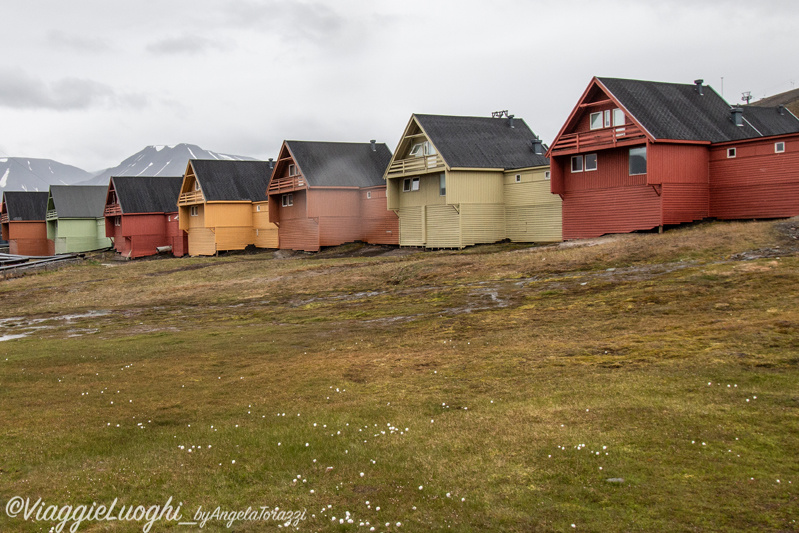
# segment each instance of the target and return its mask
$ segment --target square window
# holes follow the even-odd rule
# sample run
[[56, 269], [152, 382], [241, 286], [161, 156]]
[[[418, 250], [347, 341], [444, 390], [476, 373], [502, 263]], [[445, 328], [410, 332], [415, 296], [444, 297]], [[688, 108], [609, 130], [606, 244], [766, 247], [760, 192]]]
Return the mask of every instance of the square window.
[[587, 154], [585, 157], [585, 171], [593, 171], [597, 170], [597, 154]]
[[590, 130], [598, 129], [602, 128], [602, 113], [600, 112], [590, 113]]
[[781, 153], [785, 152], [785, 142], [776, 142], [775, 145], [775, 153]]
[[293, 193], [289, 193], [287, 194], [282, 195], [282, 207], [286, 207], [294, 205], [293, 204]]
[[629, 151], [629, 174], [634, 175], [647, 174], [647, 161], [646, 146], [643, 147], [631, 148]]
[[418, 177], [413, 177], [411, 181], [411, 190], [414, 191], [418, 191], [420, 188], [420, 178]]
[[195, 217], [193, 216], [198, 216], [198, 206], [191, 206], [190, 209], [190, 216]]
[[293, 164], [289, 164], [288, 171], [288, 175], [290, 176], [294, 176], [297, 174], [296, 171], [296, 166]]
[[550, 180], [551, 176], [551, 172], [549, 171], [545, 171], [545, 180]]
[[617, 108], [613, 110], [613, 126], [621, 126], [625, 124], [626, 118], [624, 113], [621, 109]]
[[571, 156], [571, 173], [583, 172], [583, 160], [582, 156]]
[[407, 178], [403, 180], [403, 192], [409, 192], [411, 189], [411, 179], [409, 178]]
[[736, 152], [736, 148], [728, 148], [727, 151], [727, 158], [735, 158], [737, 154]]
[[520, 174], [516, 174], [515, 176], [515, 180], [517, 183], [521, 182], [521, 176]]
[[441, 173], [439, 177], [439, 196], [446, 196], [446, 177], [445, 173]]

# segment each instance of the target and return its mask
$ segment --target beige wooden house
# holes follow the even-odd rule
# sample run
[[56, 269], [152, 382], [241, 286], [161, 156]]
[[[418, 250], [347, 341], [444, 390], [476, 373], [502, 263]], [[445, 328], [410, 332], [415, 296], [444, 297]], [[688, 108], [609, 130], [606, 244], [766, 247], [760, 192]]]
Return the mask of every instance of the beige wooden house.
[[413, 114], [384, 176], [387, 184], [388, 208], [398, 213], [400, 224], [400, 245], [433, 248], [459, 248], [480, 243], [490, 243], [508, 239], [519, 242], [555, 242], [561, 240], [561, 199], [549, 191], [549, 163], [544, 154], [546, 149], [523, 120], [507, 116], [498, 118], [427, 115]]

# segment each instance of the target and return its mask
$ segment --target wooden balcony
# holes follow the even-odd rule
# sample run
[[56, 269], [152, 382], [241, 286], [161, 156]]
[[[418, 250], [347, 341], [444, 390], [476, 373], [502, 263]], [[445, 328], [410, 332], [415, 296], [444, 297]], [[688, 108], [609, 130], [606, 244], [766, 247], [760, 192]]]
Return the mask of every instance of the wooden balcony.
[[412, 174], [420, 174], [444, 169], [444, 160], [438, 155], [430, 155], [422, 157], [414, 157], [395, 161], [390, 166], [387, 172], [387, 178], [400, 177]]
[[46, 211], [46, 221], [56, 220], [58, 217], [57, 211], [54, 209]]
[[285, 192], [289, 192], [294, 190], [306, 188], [307, 184], [302, 174], [296, 174], [298, 175], [288, 176], [271, 180], [266, 194], [279, 194]]
[[118, 216], [122, 215], [121, 206], [118, 204], [106, 204], [104, 211], [104, 216]]
[[4, 214], [0, 215], [0, 223], [9, 223], [9, 215], [6, 213], [2, 213]]
[[198, 190], [199, 191], [192, 191], [179, 194], [178, 204], [179, 206], [196, 204], [204, 202], [204, 197], [202, 191]]
[[623, 126], [606, 128], [571, 134], [562, 135], [551, 149], [551, 155], [557, 155], [582, 152], [588, 150], [613, 148], [620, 145], [632, 144], [645, 138], [645, 133], [635, 125], [628, 124]]

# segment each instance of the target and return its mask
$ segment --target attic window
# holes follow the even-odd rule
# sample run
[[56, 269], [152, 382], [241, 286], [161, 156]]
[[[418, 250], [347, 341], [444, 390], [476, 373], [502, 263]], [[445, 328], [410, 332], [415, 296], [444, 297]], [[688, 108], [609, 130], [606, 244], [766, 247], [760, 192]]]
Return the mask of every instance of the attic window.
[[287, 194], [283, 194], [282, 197], [282, 207], [294, 206], [293, 205], [293, 196], [292, 192]]
[[785, 152], [785, 142], [776, 142], [774, 146], [775, 146], [775, 153], [781, 153]]
[[625, 124], [626, 118], [624, 112], [618, 108], [613, 109], [613, 126], [621, 126]]
[[603, 117], [601, 112], [590, 113], [590, 130], [601, 129], [603, 126]]
[[521, 174], [516, 174], [515, 177], [515, 182], [517, 183], [521, 182]]
[[737, 152], [736, 148], [732, 147], [734, 148], [728, 148], [727, 151], [727, 158], [735, 158], [737, 154]]
[[296, 168], [297, 167], [293, 164], [289, 164], [288, 170], [288, 174], [289, 176], [293, 176], [297, 175]]
[[422, 141], [424, 142], [415, 143], [411, 148], [409, 153], [409, 157], [421, 157], [429, 155], [435, 155], [436, 153], [434, 148], [432, 144], [428, 141]]
[[200, 185], [198, 181], [196, 179], [194, 182], [194, 191], [200, 191]]

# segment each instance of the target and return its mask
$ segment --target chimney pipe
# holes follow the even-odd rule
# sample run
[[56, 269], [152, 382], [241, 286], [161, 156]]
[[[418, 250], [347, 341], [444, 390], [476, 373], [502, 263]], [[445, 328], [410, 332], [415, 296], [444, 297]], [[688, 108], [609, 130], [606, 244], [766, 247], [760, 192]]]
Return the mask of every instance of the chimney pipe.
[[515, 128], [514, 123], [514, 115], [508, 115], [509, 123], [509, 127], [511, 128]]
[[370, 139], [371, 150], [374, 152], [376, 152], [376, 141], [377, 140], [373, 139], [371, 141]]
[[542, 155], [544, 153], [543, 150], [543, 144], [539, 137], [535, 137], [531, 142], [532, 149], [534, 153], [538, 155]]
[[778, 111], [780, 115], [784, 115], [785, 106], [783, 105], [779, 105], [778, 107]]
[[274, 163], [273, 158], [269, 158], [268, 161], [268, 166], [270, 170], [273, 170], [274, 168]]
[[694, 82], [696, 89], [699, 94], [699, 95], [703, 95], [703, 85], [702, 85], [704, 81], [703, 79], [695, 79]]
[[731, 111], [733, 123], [737, 126], [743, 126], [743, 109], [739, 107], [732, 107]]

